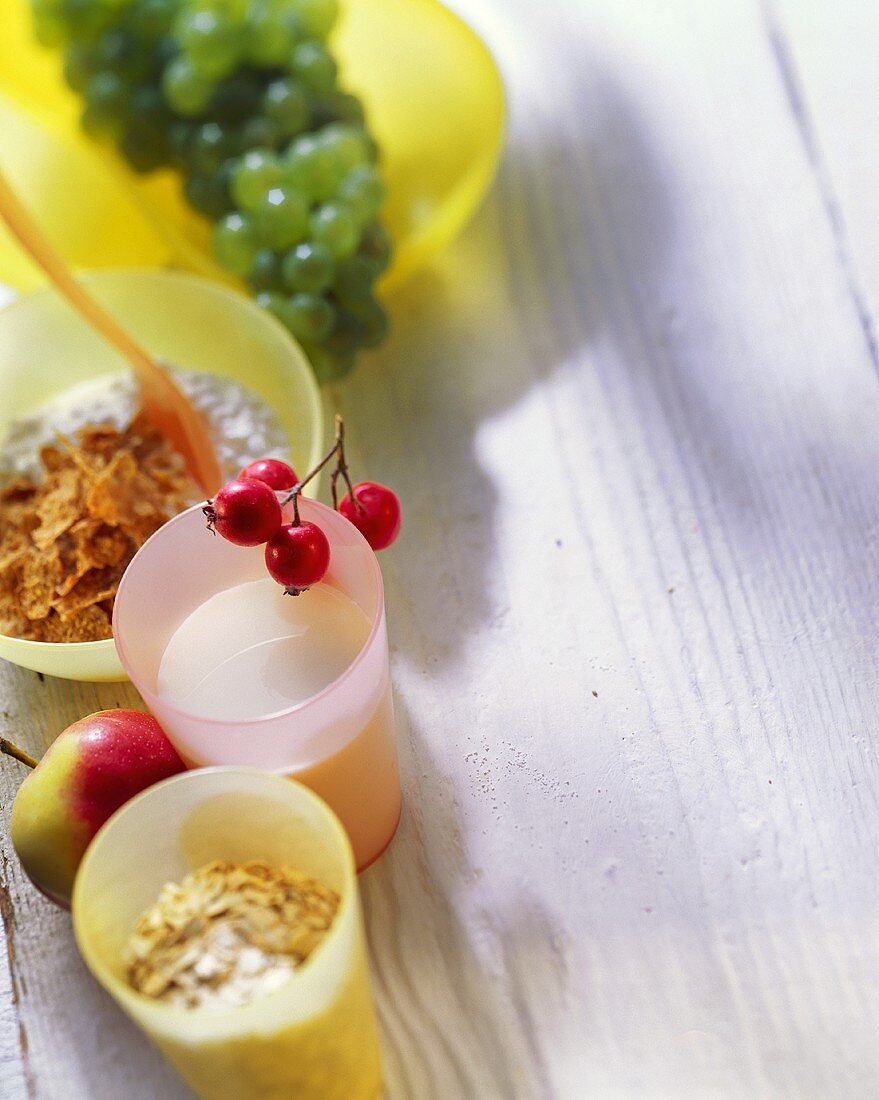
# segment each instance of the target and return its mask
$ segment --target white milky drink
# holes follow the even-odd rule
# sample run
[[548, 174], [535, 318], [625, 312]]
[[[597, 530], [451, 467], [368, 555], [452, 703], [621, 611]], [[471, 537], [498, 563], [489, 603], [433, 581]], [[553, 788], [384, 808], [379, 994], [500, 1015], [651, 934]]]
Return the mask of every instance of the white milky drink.
[[296, 597], [290, 596], [268, 576], [220, 591], [195, 609], [172, 634], [159, 666], [157, 684], [159, 696], [193, 715], [207, 719], [244, 720], [265, 716], [303, 702], [320, 692], [345, 671], [366, 643], [370, 628], [369, 619], [353, 600], [324, 582]]

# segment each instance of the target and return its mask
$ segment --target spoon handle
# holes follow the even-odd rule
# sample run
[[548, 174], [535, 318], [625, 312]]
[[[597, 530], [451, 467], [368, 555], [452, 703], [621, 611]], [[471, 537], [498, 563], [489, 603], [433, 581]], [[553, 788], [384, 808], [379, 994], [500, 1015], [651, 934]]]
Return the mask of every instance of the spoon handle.
[[121, 353], [137, 372], [161, 370], [155, 362], [97, 302], [74, 277], [64, 261], [45, 237], [0, 169], [0, 213], [11, 231], [25, 250], [40, 267], [73, 307]]
[[153, 426], [181, 453], [191, 474], [209, 496], [216, 491], [222, 480], [219, 462], [206, 424], [165, 369], [149, 355], [85, 289], [73, 275], [66, 263], [46, 238], [0, 170], [0, 215], [25, 251], [45, 273], [70, 305], [101, 335], [120, 352], [132, 369], [138, 384], [142, 405]]

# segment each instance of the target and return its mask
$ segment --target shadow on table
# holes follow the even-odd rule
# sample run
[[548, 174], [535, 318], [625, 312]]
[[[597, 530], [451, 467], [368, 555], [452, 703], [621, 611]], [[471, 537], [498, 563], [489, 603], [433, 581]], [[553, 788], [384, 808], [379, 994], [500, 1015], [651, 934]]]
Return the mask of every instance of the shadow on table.
[[[471, 638], [505, 628], [502, 585], [495, 576], [498, 496], [485, 451], [498, 445], [492, 422], [510, 416], [542, 379], [595, 370], [587, 351], [594, 341], [609, 339], [615, 319], [602, 316], [597, 271], [621, 275], [627, 265], [613, 263], [618, 251], [640, 256], [638, 293], [660, 277], [667, 234], [664, 191], [649, 148], [614, 83], [593, 69], [587, 88], [572, 87], [571, 96], [584, 96], [584, 110], [567, 129], [522, 127], [521, 140], [513, 102], [513, 136], [494, 192], [467, 232], [442, 261], [414, 281], [393, 300], [395, 331], [387, 347], [346, 381], [327, 390], [327, 404], [345, 410], [353, 455], [365, 476], [390, 483], [404, 500], [404, 530], [399, 544], [382, 559], [396, 660], [408, 676], [430, 678], [439, 701], [466, 669]], [[398, 837], [385, 858], [361, 880], [393, 1096], [533, 1096], [549, 1094], [548, 1075], [531, 1028], [538, 1019], [542, 1033], [565, 1010], [565, 948], [539, 900], [523, 895], [513, 908], [492, 912], [492, 884], [468, 862], [462, 803], [472, 794], [459, 789], [441, 755], [414, 718], [400, 714], [399, 727], [406, 808]], [[513, 436], [503, 449], [521, 472], [523, 494], [539, 490], [545, 456], [533, 440]], [[516, 685], [510, 685], [509, 715], [486, 715], [487, 728], [514, 727]], [[477, 919], [466, 901], [478, 893], [483, 907]], [[460, 740], [443, 748], [463, 754]], [[486, 1071], [497, 1075], [486, 1092]]]
[[[474, 919], [469, 896], [477, 890], [483, 873], [468, 866], [458, 805], [441, 765], [398, 703], [398, 730], [402, 776], [406, 799], [398, 835], [384, 857], [360, 878], [377, 1008], [382, 1027], [388, 1098], [502, 1097], [523, 1100], [549, 1095], [542, 1051], [533, 1039], [536, 1012], [544, 1022], [563, 1011], [564, 966], [557, 942], [539, 902], [525, 894], [513, 909], [494, 914], [486, 897]], [[541, 987], [539, 1000], [528, 983], [528, 960]]]
[[[419, 638], [398, 639], [404, 660], [419, 652], [426, 667], [465, 664], [469, 638], [504, 613], [492, 598], [497, 492], [481, 452], [494, 421], [511, 415], [541, 380], [556, 374], [593, 371], [587, 348], [610, 334], [617, 319], [602, 315], [598, 272], [615, 271], [620, 279], [629, 265], [613, 264], [616, 253], [639, 256], [638, 294], [659, 278], [668, 234], [664, 189], [650, 150], [619, 89], [594, 66], [587, 88], [572, 86], [570, 95], [585, 100], [581, 117], [564, 110], [569, 129], [553, 123], [516, 129], [516, 102], [512, 103], [512, 134], [493, 193], [460, 240], [438, 263], [418, 276], [391, 300], [394, 327], [389, 345], [363, 363], [352, 377], [326, 391], [327, 406], [344, 411], [365, 476], [390, 483], [404, 500], [404, 525], [400, 543], [382, 561], [392, 599], [404, 603], [418, 627]], [[536, 441], [521, 437], [506, 451], [521, 473], [523, 494], [538, 491], [547, 457]]]

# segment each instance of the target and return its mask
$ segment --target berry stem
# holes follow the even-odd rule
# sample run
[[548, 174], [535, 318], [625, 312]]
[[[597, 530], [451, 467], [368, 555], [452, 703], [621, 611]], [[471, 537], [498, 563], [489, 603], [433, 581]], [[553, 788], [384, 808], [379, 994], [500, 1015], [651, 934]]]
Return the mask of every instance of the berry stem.
[[356, 497], [350, 480], [344, 447], [344, 424], [341, 416], [336, 415], [336, 429], [338, 445], [338, 461], [333, 477], [333, 496], [334, 508], [337, 508], [336, 491], [336, 483], [340, 474], [344, 480], [351, 498], [362, 512], [364, 507]]
[[337, 415], [336, 439], [333, 445], [316, 466], [301, 479], [297, 483], [289, 492], [287, 496], [281, 501], [282, 506], [294, 501], [304, 488], [329, 462], [338, 453], [340, 441], [338, 425], [341, 419]]
[[4, 754], [12, 757], [32, 769], [37, 767], [38, 760], [5, 738], [0, 738], [0, 751]]
[[325, 468], [335, 456], [337, 460], [331, 479], [333, 506], [337, 510], [337, 483], [339, 476], [343, 478], [351, 497], [362, 511], [363, 507], [355, 496], [348, 472], [344, 446], [344, 419], [339, 413], [335, 415], [335, 440], [333, 445], [315, 467], [293, 487], [281, 502], [283, 507], [292, 501], [294, 510], [294, 526], [300, 526], [298, 499], [304, 487]]

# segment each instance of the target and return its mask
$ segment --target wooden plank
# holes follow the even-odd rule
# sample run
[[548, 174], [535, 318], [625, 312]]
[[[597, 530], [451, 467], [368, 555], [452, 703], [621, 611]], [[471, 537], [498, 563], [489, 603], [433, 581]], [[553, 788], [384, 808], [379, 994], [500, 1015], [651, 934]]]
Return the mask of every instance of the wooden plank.
[[10, 1095], [26, 1096], [33, 1093], [33, 1084], [29, 1077], [27, 1037], [21, 1026], [18, 1009], [19, 991], [13, 972], [15, 964], [15, 944], [14, 913], [7, 887], [5, 868], [0, 885], [0, 915], [2, 919], [3, 950], [0, 954], [0, 1079], [3, 1083], [3, 1089]]
[[873, 45], [879, 35], [879, 12], [875, 5], [851, 0], [831, 7], [816, 0], [767, 0], [766, 19], [786, 84], [791, 109], [822, 188], [824, 202], [837, 239], [838, 251], [860, 305], [863, 326], [871, 343], [879, 371], [876, 324], [879, 307], [879, 215], [875, 198], [879, 185], [879, 163], [871, 136], [879, 132], [879, 89]]
[[[123, 1095], [133, 1097], [161, 1096], [169, 1100], [190, 1095], [162, 1059], [90, 977], [76, 950], [68, 915], [46, 901], [29, 883], [8, 844], [8, 815], [21, 773], [20, 766], [4, 758], [0, 779], [7, 900], [14, 922], [13, 976], [18, 988], [18, 1035], [31, 1085], [31, 1093], [9, 1092], [9, 1097], [32, 1095], [40, 1099], [87, 1097], [91, 1100], [114, 1100]], [[131, 685], [77, 685], [13, 668], [3, 663], [0, 696], [3, 700], [2, 733], [39, 756], [59, 731], [78, 718], [96, 710], [119, 706], [143, 706]]]
[[[842, 1097], [871, 1095], [879, 1089], [876, 842], [877, 612], [879, 394], [860, 315], [815, 167], [794, 121], [765, 12], [751, 4], [557, 2], [471, 0], [465, 8], [487, 33], [507, 75], [511, 112], [510, 145], [494, 197], [448, 257], [398, 299], [392, 344], [326, 398], [347, 416], [354, 472], [393, 484], [406, 502], [404, 537], [384, 558], [407, 805], [399, 837], [385, 859], [361, 880], [392, 1098]], [[13, 1051], [18, 1094], [30, 1075], [38, 1098], [185, 1096], [161, 1061], [95, 988], [76, 957], [65, 920], [33, 892], [9, 860], [19, 1017], [28, 1039], [27, 1063]], [[73, 717], [132, 698], [129, 688], [70, 686], [4, 667], [0, 674], [4, 730], [35, 750]], [[10, 766], [0, 772], [4, 813], [16, 782]]]
[[[875, 725], [872, 645], [875, 598], [875, 379], [815, 179], [790, 118], [764, 25], [743, 6], [582, 4], [561, 29], [540, 13], [540, 39], [523, 4], [508, 12], [509, 51], [531, 69], [512, 89], [513, 138], [498, 202], [442, 281], [423, 286], [383, 377], [358, 376], [346, 400], [372, 425], [389, 405], [402, 423], [375, 433], [369, 467], [382, 462], [414, 498], [432, 472], [432, 490], [419, 513], [421, 553], [390, 578], [393, 597], [414, 610], [414, 632], [402, 635], [398, 679], [429, 761], [421, 780], [434, 793], [424, 825], [432, 875], [422, 895], [442, 928], [466, 929], [487, 1001], [460, 987], [446, 1018], [488, 1019], [515, 1005], [518, 1025], [502, 1031], [533, 1066], [532, 1088], [566, 1096], [838, 1095], [870, 1093], [878, 1079], [871, 1041], [877, 956], [861, 930], [875, 898], [875, 773], [867, 742]], [[457, 1058], [463, 1072], [484, 1063], [475, 1036]], [[455, 898], [453, 919], [434, 898]], [[429, 952], [414, 930], [404, 944]]]

